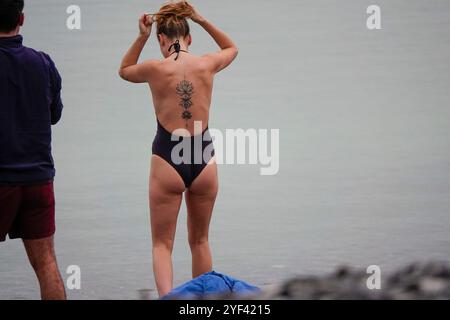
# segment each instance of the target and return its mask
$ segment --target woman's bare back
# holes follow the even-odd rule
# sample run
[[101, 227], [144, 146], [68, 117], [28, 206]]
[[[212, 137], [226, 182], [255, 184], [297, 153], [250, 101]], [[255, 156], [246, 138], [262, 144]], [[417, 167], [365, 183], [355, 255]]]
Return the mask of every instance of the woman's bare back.
[[177, 129], [183, 128], [188, 130], [192, 134], [198, 134], [198, 132], [194, 132], [194, 121], [202, 121], [202, 131], [208, 126], [214, 75], [208, 62], [205, 58], [181, 52], [178, 59], [173, 55], [159, 62], [153, 69], [156, 74], [150, 78], [148, 82], [152, 93], [154, 107], [157, 118], [160, 122], [168, 131], [172, 132]]

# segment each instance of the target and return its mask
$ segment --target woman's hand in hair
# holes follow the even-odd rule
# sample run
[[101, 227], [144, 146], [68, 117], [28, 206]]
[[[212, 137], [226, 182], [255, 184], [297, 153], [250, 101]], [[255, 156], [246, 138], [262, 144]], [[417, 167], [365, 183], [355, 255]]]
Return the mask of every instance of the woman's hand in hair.
[[140, 35], [144, 37], [148, 37], [150, 36], [153, 22], [153, 20], [152, 16], [148, 14], [145, 14], [141, 16], [139, 20], [139, 25]]
[[191, 18], [194, 22], [199, 23], [204, 22], [205, 20], [205, 19], [197, 10], [192, 4], [187, 3], [188, 6], [191, 7], [192, 11], [192, 15]]

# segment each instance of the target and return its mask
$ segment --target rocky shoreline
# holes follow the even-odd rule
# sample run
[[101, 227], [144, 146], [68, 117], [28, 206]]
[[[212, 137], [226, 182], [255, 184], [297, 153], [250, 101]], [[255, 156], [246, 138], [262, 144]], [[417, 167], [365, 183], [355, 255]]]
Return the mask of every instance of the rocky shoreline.
[[[441, 262], [428, 262], [424, 263], [414, 263], [389, 274], [382, 274], [380, 289], [368, 289], [367, 282], [370, 275], [366, 270], [358, 270], [347, 267], [338, 268], [334, 273], [323, 276], [305, 276], [297, 277], [269, 290], [263, 290], [262, 295], [248, 297], [252, 299], [286, 300], [443, 300], [450, 300], [450, 264]], [[228, 296], [224, 298], [233, 299], [238, 297]]]

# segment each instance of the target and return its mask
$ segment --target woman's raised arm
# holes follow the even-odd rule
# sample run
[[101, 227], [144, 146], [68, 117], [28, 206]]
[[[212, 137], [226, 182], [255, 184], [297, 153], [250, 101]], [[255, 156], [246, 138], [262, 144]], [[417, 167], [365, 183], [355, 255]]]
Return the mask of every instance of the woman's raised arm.
[[199, 12], [191, 5], [194, 15], [190, 18], [201, 26], [208, 32], [218, 45], [222, 49], [218, 52], [204, 55], [204, 57], [210, 60], [213, 66], [214, 71], [218, 72], [227, 67], [235, 59], [238, 54], [238, 49], [237, 47], [228, 35], [210, 22], [201, 15], [200, 16]]
[[123, 59], [120, 67], [119, 72], [120, 77], [127, 81], [135, 83], [140, 83], [147, 82], [152, 67], [155, 63], [155, 61], [148, 61], [138, 64], [138, 61], [144, 47], [150, 37], [153, 21], [152, 17], [147, 14], [143, 14], [139, 20], [139, 28], [140, 32], [139, 35], [130, 48], [127, 52]]

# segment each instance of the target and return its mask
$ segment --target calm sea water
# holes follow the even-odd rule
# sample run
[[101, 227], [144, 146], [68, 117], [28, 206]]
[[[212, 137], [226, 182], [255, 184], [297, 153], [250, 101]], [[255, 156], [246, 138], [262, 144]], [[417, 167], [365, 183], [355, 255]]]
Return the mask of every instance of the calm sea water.
[[[280, 129], [280, 173], [272, 177], [259, 176], [259, 166], [220, 166], [220, 191], [211, 227], [211, 239], [215, 269], [260, 286], [277, 283], [293, 275], [327, 273], [341, 263], [363, 268], [375, 263], [387, 271], [412, 261], [428, 259], [449, 260], [450, 236], [450, 18], [448, 1], [376, 1], [382, 8], [382, 30], [370, 31], [365, 27], [366, 9], [373, 2], [364, 0], [342, 1], [280, 1], [195, 1], [203, 14], [230, 34], [240, 48], [240, 55], [234, 64], [216, 78], [210, 127], [221, 129], [233, 128]], [[156, 126], [149, 93], [146, 85], [130, 85], [118, 78], [117, 71], [121, 58], [137, 33], [137, 17], [142, 13], [159, 9], [155, 1], [83, 0], [42, 0], [26, 2], [27, 21], [23, 33], [26, 45], [51, 53], [64, 79], [65, 110], [62, 122], [54, 129], [54, 154], [57, 167], [56, 191], [57, 203], [57, 252], [62, 273], [70, 265], [80, 265], [82, 272], [82, 290], [68, 292], [71, 299], [135, 299], [140, 289], [154, 289], [152, 272], [147, 189], [150, 149]], [[0, 299], [34, 299], [39, 297], [38, 287], [20, 241], [8, 241], [0, 247]], [[190, 260], [186, 230], [186, 212], [184, 207], [180, 214], [174, 257], [175, 283], [180, 284], [190, 278]], [[193, 54], [217, 50], [213, 41], [199, 26], [193, 25]], [[82, 8], [82, 31], [70, 31], [65, 27], [66, 9], [73, 2]], [[146, 58], [161, 56], [153, 36], [142, 55]]]

